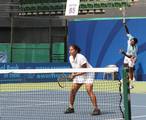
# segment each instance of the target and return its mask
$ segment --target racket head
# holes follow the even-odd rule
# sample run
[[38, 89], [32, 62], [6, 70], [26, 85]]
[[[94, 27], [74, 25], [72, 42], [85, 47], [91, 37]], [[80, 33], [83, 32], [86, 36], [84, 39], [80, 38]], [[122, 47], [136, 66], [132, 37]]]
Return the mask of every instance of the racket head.
[[66, 87], [67, 83], [67, 82], [71, 80], [70, 77], [71, 76], [66, 74], [62, 74], [58, 76], [60, 77], [57, 78], [57, 80], [59, 87], [64, 88]]

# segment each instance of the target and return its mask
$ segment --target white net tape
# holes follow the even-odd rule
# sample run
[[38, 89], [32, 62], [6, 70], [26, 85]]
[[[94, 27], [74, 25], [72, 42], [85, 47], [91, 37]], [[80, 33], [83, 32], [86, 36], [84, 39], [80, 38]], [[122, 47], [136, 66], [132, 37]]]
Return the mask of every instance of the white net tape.
[[81, 72], [88, 72], [86, 73], [91, 72], [118, 72], [119, 67], [118, 69], [118, 67], [115, 67], [111, 68], [78, 68], [74, 69], [68, 68], [61, 69], [63, 68], [59, 69], [5, 69], [1, 70], [3, 69], [0, 70], [0, 74], [7, 74], [11, 73], [26, 74], [32, 74], [47, 73], [45, 74], [50, 73], [63, 73], [68, 72], [66, 73]]

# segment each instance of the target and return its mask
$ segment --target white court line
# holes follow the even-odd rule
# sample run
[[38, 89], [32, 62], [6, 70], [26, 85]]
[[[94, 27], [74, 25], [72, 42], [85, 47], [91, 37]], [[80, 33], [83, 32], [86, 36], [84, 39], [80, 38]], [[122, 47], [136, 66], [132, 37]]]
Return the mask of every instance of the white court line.
[[132, 119], [142, 118], [146, 118], [146, 115], [142, 115], [138, 116], [132, 116]]
[[[39, 95], [44, 93], [45, 95], [48, 94], [49, 94], [47, 90], [43, 90], [37, 91], [39, 90], [35, 90], [33, 91], [24, 91], [10, 92], [0, 93], [0, 96], [7, 96], [11, 95], [9, 96], [14, 95], [20, 95], [18, 96], [25, 95]], [[54, 90], [58, 93], [62, 93], [63, 95], [62, 91], [57, 90], [59, 91]], [[63, 90], [63, 92], [64, 92], [64, 91]]]
[[[10, 100], [11, 102], [22, 102], [23, 103], [23, 102], [39, 102], [42, 103], [43, 102], [44, 103], [44, 102], [50, 102], [50, 103], [53, 103], [54, 102], [54, 103], [58, 103], [58, 102], [61, 103], [66, 101], [54, 101], [54, 100], [53, 101], [47, 100], [47, 101], [42, 101], [42, 100], [34, 100], [33, 99], [31, 100], [31, 99], [30, 100], [26, 100], [23, 98], [18, 100], [16, 98]], [[7, 100], [7, 99], [3, 99], [3, 100]], [[3, 103], [5, 103], [4, 101]], [[9, 100], [8, 100], [9, 101]], [[6, 102], [7, 103], [7, 102]]]
[[105, 119], [108, 120], [125, 120], [122, 118], [115, 118], [113, 119]]
[[[61, 101], [63, 102], [60, 102], [56, 101], [58, 102], [52, 101], [47, 101], [49, 102], [46, 101], [42, 102], [44, 101], [40, 101], [43, 103], [36, 103], [34, 104], [30, 103], [26, 105], [17, 105], [15, 106], [11, 105], [13, 106], [7, 105], [6, 104], [4, 108], [14, 108], [25, 107], [38, 106], [51, 105], [51, 106], [56, 105], [64, 104], [68, 104], [68, 102], [63, 101], [65, 102]], [[108, 104], [104, 104], [101, 106], [109, 106], [118, 107], [118, 105]], [[78, 105], [89, 105], [91, 104], [81, 103]], [[33, 100], [32, 101], [33, 103]], [[18, 102], [18, 101], [17, 100], [17, 102]], [[101, 105], [101, 104], [100, 103], [100, 105]], [[2, 108], [2, 107], [1, 106], [1, 108]]]
[[[45, 101], [41, 100], [36, 100], [32, 99], [22, 98], [17, 99], [15, 98], [11, 98], [10, 102], [11, 101], [16, 102], [22, 102], [20, 103], [27, 102], [36, 102], [40, 103], [38, 102], [42, 103], [46, 102], [47, 103], [58, 103], [56, 104], [61, 103], [61, 104], [64, 103], [68, 103], [68, 99], [65, 101], [56, 101], [52, 100], [54, 101], [50, 100], [52, 101], [48, 100]], [[119, 103], [116, 102], [116, 105], [115, 103], [113, 104], [114, 103], [108, 104], [110, 103], [104, 103], [98, 102], [99, 105], [104, 106], [115, 106], [115, 107], [119, 106]], [[87, 103], [86, 103], [83, 102], [78, 104], [82, 105], [91, 105], [91, 103]], [[0, 98], [0, 100], [1, 100], [5, 101], [3, 102], [4, 104], [6, 100], [10, 101], [6, 98]], [[123, 106], [122, 104], [121, 106]]]
[[[16, 116], [18, 115], [14, 116], [15, 115], [8, 116], [4, 116], [4, 115], [0, 117], [4, 118], [2, 117], [7, 118], [12, 118], [17, 117], [18, 119], [18, 117], [22, 118], [22, 116]], [[119, 118], [109, 119], [106, 118], [106, 120], [125, 120], [123, 118]], [[48, 120], [52, 119], [56, 119], [56, 116], [49, 116], [44, 118], [48, 118]], [[73, 120], [79, 120], [79, 118], [78, 117], [74, 117]], [[84, 120], [89, 120], [89, 118], [89, 117], [85, 117]], [[27, 118], [29, 117], [24, 117], [23, 115], [23, 118]], [[92, 118], [92, 115], [90, 118], [93, 119], [95, 118]], [[57, 113], [61, 113], [59, 112], [54, 112]]]
[[[142, 118], [146, 118], [146, 115], [142, 115], [138, 116], [132, 116], [132, 119]], [[123, 120], [123, 118], [117, 118], [115, 119], [107, 119], [110, 120]]]
[[[11, 98], [11, 101], [18, 102], [36, 102], [45, 103], [50, 103], [51, 106], [53, 102], [53, 105], [57, 104], [58, 106], [58, 104], [69, 103], [65, 101], [56, 101], [52, 100], [54, 101], [46, 100], [48, 101], [36, 100], [31, 99], [33, 100], [29, 99], [31, 100], [25, 100], [25, 98], [23, 98], [19, 100], [18, 100], [15, 98]], [[99, 105], [104, 106], [118, 106], [120, 105], [106, 103], [100, 103], [99, 101]], [[131, 107], [138, 108], [146, 108], [146, 106], [140, 105], [131, 105]], [[90, 103], [80, 103], [80, 105], [88, 105], [92, 103]], [[7, 98], [1, 98], [0, 100], [5, 100], [6, 99], [7, 101]], [[124, 106], [122, 105], [121, 105], [122, 107]], [[44, 104], [39, 104], [42, 105]], [[118, 104], [118, 103], [117, 102], [117, 104]], [[47, 104], [47, 105], [48, 105], [49, 104]]]
[[[44, 105], [46, 103], [51, 103], [50, 104], [51, 105], [55, 105], [56, 103], [56, 105], [61, 104], [65, 103], [63, 104], [67, 103], [66, 104], [68, 103], [68, 99], [66, 103], [66, 101], [51, 101], [47, 100], [49, 101], [34, 100], [27, 100], [21, 99], [23, 100], [20, 99], [18, 100], [14, 98], [15, 99], [11, 99], [10, 101], [17, 102], [22, 102], [20, 103], [26, 102], [28, 102], [29, 105], [29, 102], [33, 103], [31, 102], [35, 103], [34, 102], [38, 102], [39, 106], [40, 105]], [[108, 106], [119, 107], [118, 103], [116, 104], [102, 103], [98, 102], [99, 105], [104, 106]], [[91, 105], [91, 103], [85, 103], [81, 102], [83, 103], [79, 103], [79, 105]], [[41, 103], [45, 103], [44, 104], [39, 104], [39, 102]], [[4, 98], [3, 100], [5, 100]], [[3, 103], [4, 103], [4, 102], [3, 101]], [[27, 104], [28, 103], [26, 103], [26, 104]], [[36, 104], [37, 104], [38, 103], [36, 103]], [[53, 103], [54, 104], [52, 104], [52, 103]], [[47, 104], [47, 105], [48, 105], [48, 104]]]
[[[146, 115], [141, 115], [137, 116], [132, 116], [132, 119], [135, 119], [146, 118]], [[146, 108], [146, 106], [138, 105], [132, 105], [132, 107], [137, 108]]]
[[[22, 105], [18, 105], [14, 106], [6, 105], [4, 107], [0, 107], [3, 109], [8, 108], [19, 108], [24, 107], [22, 108], [29, 107], [38, 106], [51, 105], [51, 106], [56, 105], [65, 104], [67, 102], [60, 102], [56, 101], [58, 102], [52, 101], [48, 101], [48, 103], [46, 103], [34, 104], [30, 103], [32, 104]], [[53, 102], [53, 103], [52, 104], [52, 102]]]
[[142, 105], [131, 105], [131, 107], [140, 108], [146, 108], [146, 106]]

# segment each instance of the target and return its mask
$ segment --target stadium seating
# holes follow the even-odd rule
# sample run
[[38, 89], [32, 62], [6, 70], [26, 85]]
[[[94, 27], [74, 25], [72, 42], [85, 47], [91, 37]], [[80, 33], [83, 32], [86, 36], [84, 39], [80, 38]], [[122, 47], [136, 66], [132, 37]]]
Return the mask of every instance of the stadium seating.
[[[19, 11], [24, 12], [50, 12], [65, 11], [66, 5], [66, 1], [68, 0], [21, 0], [20, 2]], [[118, 1], [112, 2], [100, 2], [97, 0], [98, 1], [92, 0], [82, 0], [80, 1], [80, 5], [79, 9], [80, 11], [85, 10], [93, 10], [97, 9], [112, 8], [120, 8], [124, 6], [127, 7], [128, 7], [131, 5], [127, 2], [116, 2]]]

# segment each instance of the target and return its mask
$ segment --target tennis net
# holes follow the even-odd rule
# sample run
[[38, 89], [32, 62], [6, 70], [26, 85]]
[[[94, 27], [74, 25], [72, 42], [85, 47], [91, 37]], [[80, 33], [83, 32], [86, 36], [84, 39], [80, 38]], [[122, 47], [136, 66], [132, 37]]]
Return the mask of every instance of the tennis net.
[[[121, 99], [122, 101], [121, 92], [121, 85], [119, 81], [115, 80], [103, 79], [103, 75], [106, 73], [113, 75], [112, 73], [118, 73], [118, 68], [82, 68], [78, 69], [64, 68], [62, 69], [12, 69], [0, 70], [0, 110], [0, 114], [1, 120], [43, 120], [101, 120], [114, 120], [123, 119], [123, 114], [121, 106]], [[79, 77], [78, 79], [81, 80], [84, 78], [84, 80], [88, 80], [92, 79], [94, 80], [93, 85], [93, 90], [95, 95], [97, 99], [97, 104], [100, 110], [101, 110], [101, 114], [96, 116], [91, 115], [94, 107], [89, 96], [87, 92], [87, 84], [83, 84], [77, 93], [74, 104], [74, 110], [75, 110], [74, 114], [64, 114], [64, 112], [69, 105], [69, 99], [71, 87], [74, 81]], [[71, 76], [72, 73], [77, 74], [81, 76], [76, 76], [72, 81]]]

